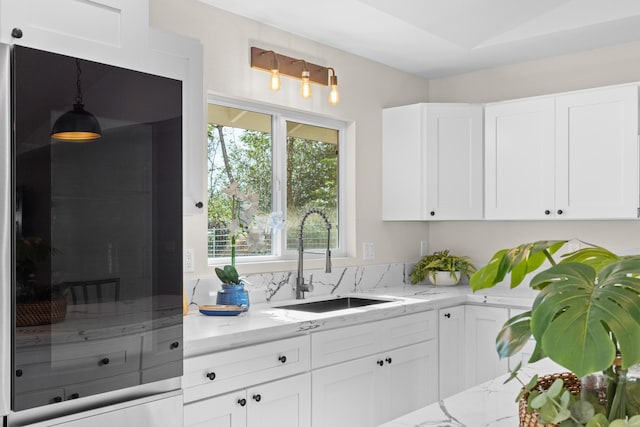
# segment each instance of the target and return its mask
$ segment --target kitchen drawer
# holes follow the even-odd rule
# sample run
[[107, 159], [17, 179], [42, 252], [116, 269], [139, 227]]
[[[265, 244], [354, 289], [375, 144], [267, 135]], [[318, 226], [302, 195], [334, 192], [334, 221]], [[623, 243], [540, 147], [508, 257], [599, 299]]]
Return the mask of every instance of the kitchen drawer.
[[313, 333], [311, 337], [312, 359], [312, 368], [317, 368], [354, 359], [383, 351], [433, 339], [437, 335], [436, 316], [434, 309], [429, 311], [363, 324], [320, 332]]
[[202, 356], [185, 359], [184, 364], [183, 389], [185, 402], [189, 402], [220, 394], [261, 383], [308, 371], [310, 367], [310, 343], [308, 335], [224, 351]]
[[146, 369], [152, 367], [182, 360], [183, 338], [183, 329], [182, 324], [156, 330], [153, 334], [145, 334], [142, 338], [142, 369]]
[[[126, 336], [121, 338], [98, 341], [91, 343], [86, 342], [61, 346], [49, 351], [25, 351], [16, 353], [16, 370], [14, 374], [14, 381], [16, 392], [34, 391], [57, 386], [65, 386], [71, 384], [75, 384], [102, 378], [108, 378], [132, 372], [138, 372], [140, 364], [140, 356], [141, 340], [139, 336]], [[47, 384], [42, 384], [45, 377]]]

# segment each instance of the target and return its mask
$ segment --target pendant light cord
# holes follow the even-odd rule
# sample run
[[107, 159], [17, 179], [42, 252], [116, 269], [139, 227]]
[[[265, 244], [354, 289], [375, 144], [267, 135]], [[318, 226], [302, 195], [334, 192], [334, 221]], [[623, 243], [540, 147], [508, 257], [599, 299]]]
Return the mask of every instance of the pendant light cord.
[[80, 61], [77, 57], [75, 60], [76, 61], [77, 81], [77, 94], [76, 101], [75, 99], [76, 104], [83, 104], [83, 99], [81, 85], [81, 75], [82, 71], [80, 65]]

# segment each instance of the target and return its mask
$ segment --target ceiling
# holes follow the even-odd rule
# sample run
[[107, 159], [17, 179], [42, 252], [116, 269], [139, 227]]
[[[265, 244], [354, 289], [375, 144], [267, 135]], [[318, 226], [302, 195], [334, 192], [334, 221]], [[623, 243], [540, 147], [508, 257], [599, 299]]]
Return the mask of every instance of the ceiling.
[[200, 0], [210, 5], [369, 59], [427, 78], [458, 74], [474, 70], [598, 48], [611, 45], [640, 40], [640, 1], [636, 0], [317, 0]]

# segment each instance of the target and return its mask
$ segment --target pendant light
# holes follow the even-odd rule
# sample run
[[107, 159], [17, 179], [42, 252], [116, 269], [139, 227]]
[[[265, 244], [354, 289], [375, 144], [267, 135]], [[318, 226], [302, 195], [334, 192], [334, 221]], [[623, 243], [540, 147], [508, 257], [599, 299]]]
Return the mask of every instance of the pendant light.
[[77, 142], [81, 143], [97, 139], [101, 137], [102, 133], [99, 122], [94, 115], [84, 109], [83, 98], [81, 84], [81, 73], [80, 60], [76, 57], [77, 87], [77, 96], [73, 105], [73, 109], [65, 113], [57, 119], [53, 126], [51, 133], [51, 137], [58, 140], [70, 142]]

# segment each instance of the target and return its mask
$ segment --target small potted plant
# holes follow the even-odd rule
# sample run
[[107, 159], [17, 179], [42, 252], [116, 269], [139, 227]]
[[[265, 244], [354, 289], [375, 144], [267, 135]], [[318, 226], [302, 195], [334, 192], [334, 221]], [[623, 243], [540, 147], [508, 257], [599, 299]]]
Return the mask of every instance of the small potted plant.
[[469, 276], [476, 271], [476, 267], [470, 262], [468, 257], [450, 254], [449, 250], [444, 250], [422, 257], [413, 269], [410, 275], [412, 284], [423, 282], [427, 276], [434, 285], [448, 286], [457, 285], [463, 275]]
[[[600, 409], [588, 402], [589, 398], [581, 400], [573, 398], [558, 378], [549, 388], [541, 387], [537, 376], [523, 386], [523, 394], [528, 396], [527, 400], [520, 399], [529, 409], [538, 412], [538, 420], [543, 423], [565, 426], [611, 427], [640, 425], [640, 397], [638, 377], [640, 354], [640, 256], [619, 256], [602, 247], [587, 245], [556, 260], [553, 256], [567, 240], [526, 243], [513, 248], [498, 251], [489, 262], [471, 277], [470, 284], [474, 291], [492, 287], [508, 278], [512, 289], [522, 283], [528, 273], [540, 270], [529, 282], [529, 286], [538, 292], [531, 310], [513, 317], [506, 322], [496, 339], [496, 347], [500, 358], [509, 357], [519, 352], [533, 336], [536, 346], [529, 363], [548, 357], [583, 380], [583, 386], [588, 385], [584, 380], [594, 374], [601, 375], [606, 383], [606, 396]], [[518, 365], [509, 379], [517, 378]]]

